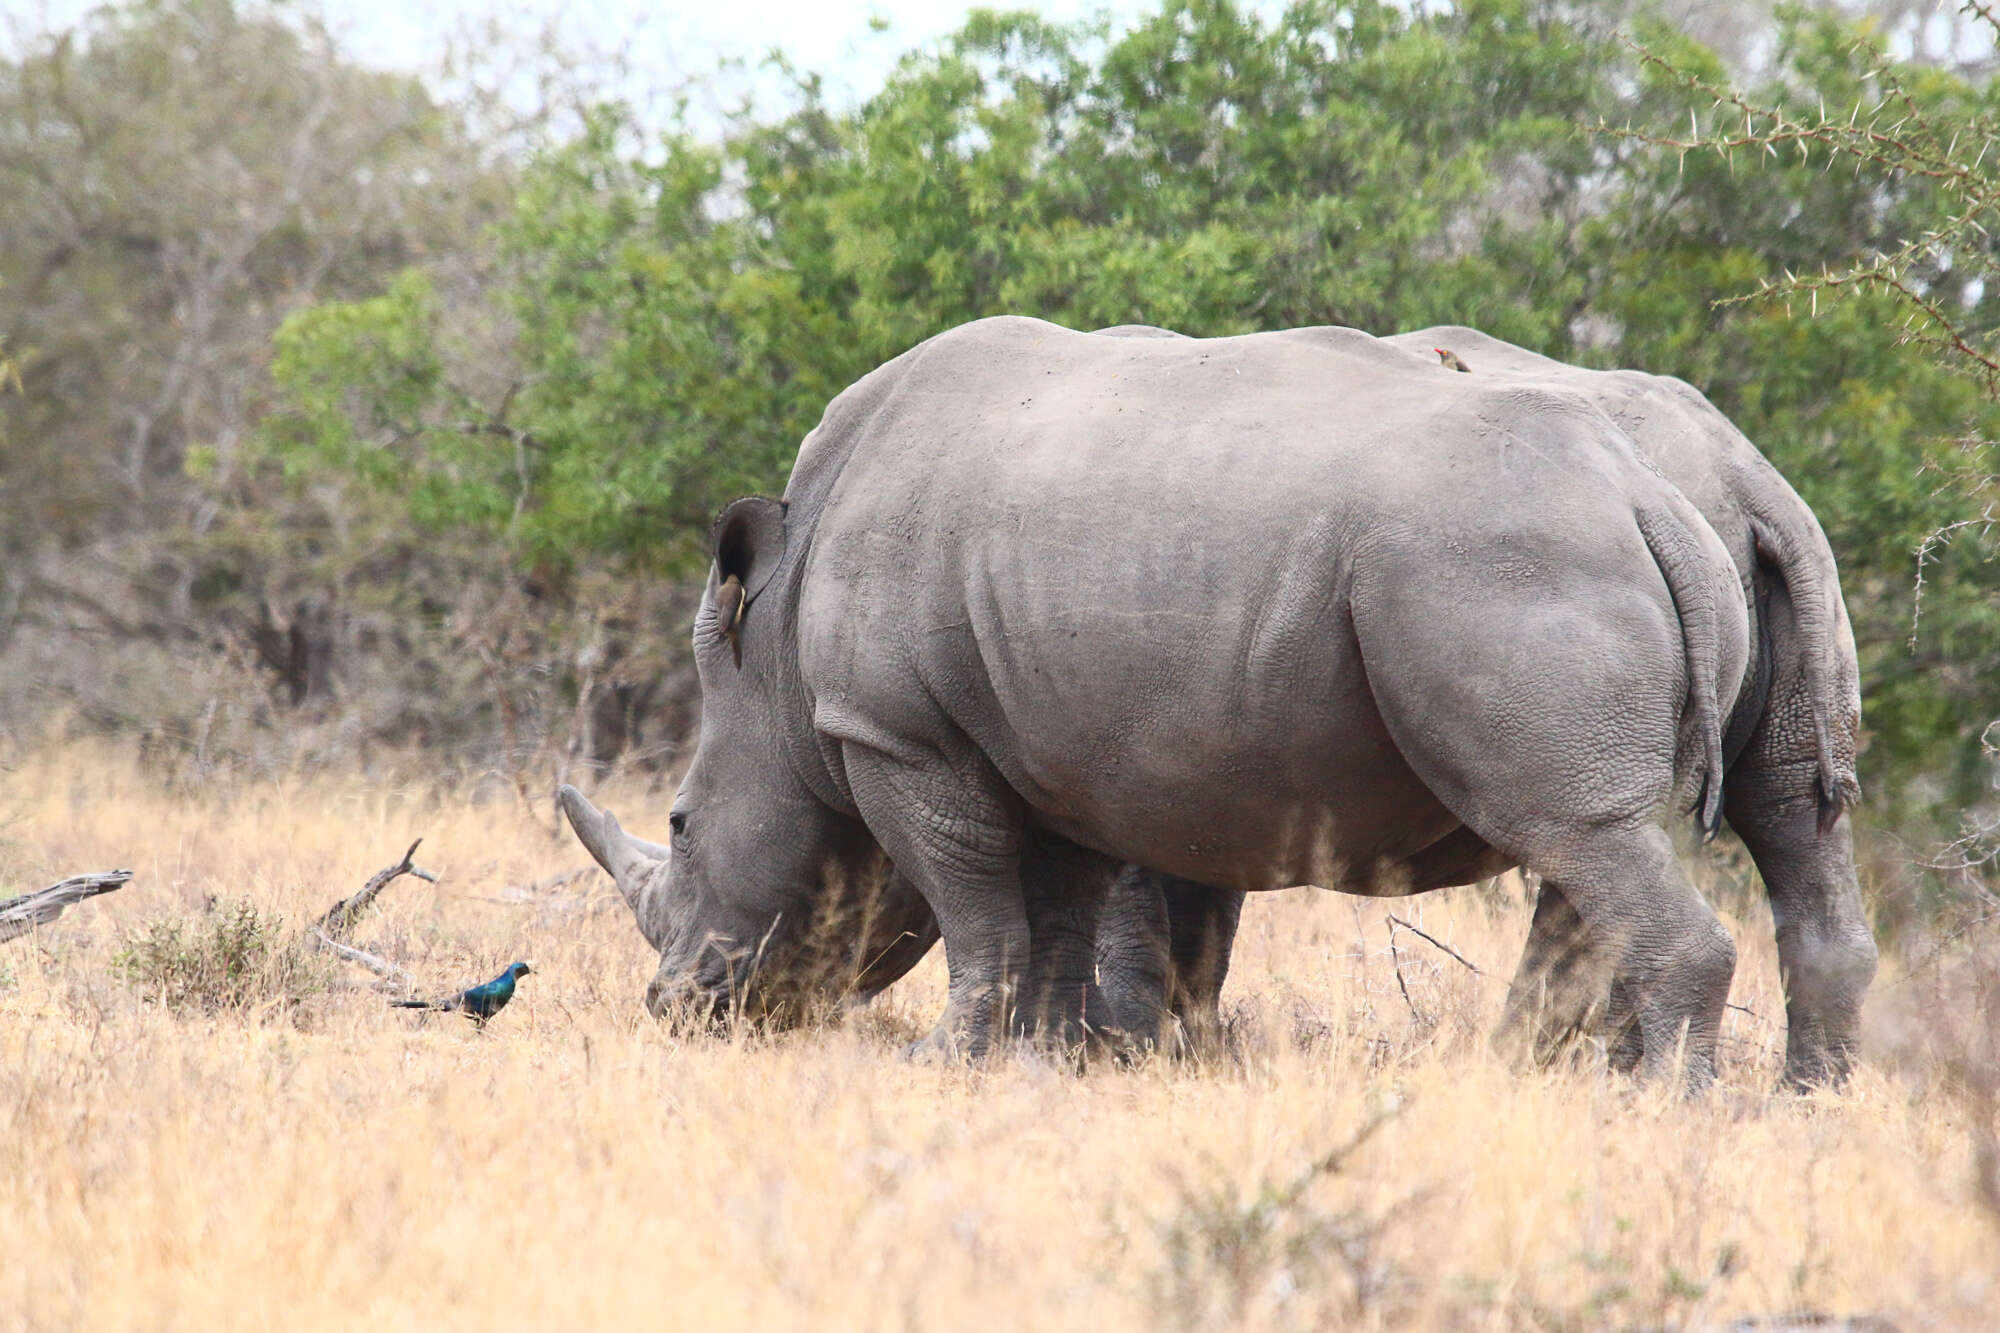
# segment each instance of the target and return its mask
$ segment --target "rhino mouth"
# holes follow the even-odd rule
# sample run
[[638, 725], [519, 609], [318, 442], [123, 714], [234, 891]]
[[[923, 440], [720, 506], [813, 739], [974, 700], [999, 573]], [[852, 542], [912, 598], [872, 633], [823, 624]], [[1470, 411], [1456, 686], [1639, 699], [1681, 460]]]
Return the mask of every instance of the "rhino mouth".
[[656, 980], [648, 986], [644, 1003], [650, 1016], [674, 1027], [710, 1033], [718, 1032], [726, 1027], [736, 1007], [727, 993], [711, 993], [693, 985], [664, 985]]
[[655, 1018], [671, 1019], [703, 1031], [719, 1031], [740, 1020], [752, 1020], [771, 1028], [795, 1027], [816, 1010], [815, 990], [804, 977], [794, 977], [784, 961], [765, 952], [726, 946], [712, 940], [695, 966], [673, 975], [664, 971], [647, 987], [646, 1006]]
[[[705, 1031], [721, 1030], [738, 1021], [749, 1020], [772, 1030], [786, 1030], [809, 1024], [839, 1011], [845, 1003], [869, 998], [902, 973], [907, 962], [879, 975], [850, 949], [813, 949], [807, 941], [767, 937], [764, 950], [748, 950], [711, 941], [696, 965], [671, 972], [664, 968], [647, 987], [645, 1002], [650, 1014]], [[935, 936], [905, 931], [895, 938], [927, 946]]]
[[646, 1005], [649, 1014], [677, 1029], [709, 1035], [723, 1034], [739, 1023], [750, 1022], [765, 1030], [782, 1031], [809, 1025], [815, 1017], [838, 1007], [829, 1000], [806, 994], [796, 988], [710, 989], [691, 983], [678, 985], [655, 982], [647, 988]]
[[692, 966], [671, 970], [664, 964], [646, 989], [645, 1007], [655, 1018], [676, 1020], [700, 1028], [715, 1028], [725, 1024], [732, 1013], [745, 1007], [743, 1002], [749, 993], [753, 969], [743, 951], [731, 949], [723, 942], [711, 940], [703, 946], [699, 960]]

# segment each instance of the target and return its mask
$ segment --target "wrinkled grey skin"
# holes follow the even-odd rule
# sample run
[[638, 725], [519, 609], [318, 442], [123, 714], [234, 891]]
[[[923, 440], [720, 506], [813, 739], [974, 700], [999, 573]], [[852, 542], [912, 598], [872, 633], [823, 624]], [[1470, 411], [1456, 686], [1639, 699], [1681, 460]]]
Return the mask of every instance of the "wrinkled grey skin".
[[[1581, 394], [1454, 375], [1354, 330], [1314, 329], [1204, 341], [1093, 335], [1006, 317], [934, 337], [842, 393], [803, 447], [784, 502], [738, 501], [717, 522], [716, 561], [693, 635], [703, 694], [701, 742], [676, 802], [671, 851], [641, 846], [597, 821], [600, 862], [653, 894], [665, 931], [650, 1002], [721, 1004], [798, 981], [784, 965], [820, 907], [887, 855], [900, 874], [882, 893], [900, 911], [904, 880], [934, 915], [946, 947], [951, 999], [927, 1047], [978, 1056], [1056, 981], [1087, 972], [1096, 913], [1085, 905], [1039, 950], [1029, 925], [1078, 898], [1038, 843], [1241, 892], [1310, 883], [1360, 892], [1421, 892], [1522, 863], [1560, 885], [1633, 1001], [1647, 1071], [1665, 1072], [1680, 1053], [1691, 1085], [1710, 1079], [1734, 944], [1676, 865], [1662, 821], [1693, 805], [1712, 824], [1721, 798], [1722, 725], [1749, 681], [1749, 618], [1736, 565], [1697, 510], [1638, 456], [1616, 423]], [[750, 598], [739, 626], [717, 623], [715, 593], [734, 577]], [[566, 792], [572, 820], [595, 815]]]
[[[1638, 448], [1700, 509], [1750, 581], [1752, 680], [1726, 725], [1726, 817], [1758, 864], [1771, 900], [1788, 1010], [1786, 1083], [1801, 1087], [1841, 1081], [1852, 1064], [1862, 997], [1875, 972], [1876, 956], [1853, 867], [1851, 827], [1843, 811], [1858, 795], [1852, 769], [1859, 707], [1855, 651], [1831, 552], [1811, 512], [1751, 443], [1698, 392], [1680, 380], [1627, 371], [1599, 372], [1568, 366], [1462, 327], [1444, 326], [1384, 339], [1420, 357], [1447, 346], [1494, 383], [1554, 387], [1584, 395], [1610, 415]], [[1105, 905], [1096, 961], [1116, 1023], [1148, 1032], [1170, 1011], [1198, 1038], [1212, 1028], [1243, 895], [1126, 867]], [[1591, 943], [1559, 882], [1545, 882], [1510, 1000], [1538, 1008], [1537, 1046], [1541, 1053], [1602, 1019], [1614, 1064], [1639, 1059], [1630, 995]]]

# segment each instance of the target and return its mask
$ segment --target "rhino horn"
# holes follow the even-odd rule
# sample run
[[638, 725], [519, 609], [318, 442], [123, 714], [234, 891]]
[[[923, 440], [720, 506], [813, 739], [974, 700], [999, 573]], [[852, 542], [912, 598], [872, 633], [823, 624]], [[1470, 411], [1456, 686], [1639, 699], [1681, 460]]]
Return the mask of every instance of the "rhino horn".
[[599, 811], [575, 787], [565, 784], [559, 790], [559, 801], [576, 835], [596, 861], [612, 875], [623, 895], [636, 906], [639, 882], [645, 870], [666, 857], [668, 849], [627, 834], [609, 811]]

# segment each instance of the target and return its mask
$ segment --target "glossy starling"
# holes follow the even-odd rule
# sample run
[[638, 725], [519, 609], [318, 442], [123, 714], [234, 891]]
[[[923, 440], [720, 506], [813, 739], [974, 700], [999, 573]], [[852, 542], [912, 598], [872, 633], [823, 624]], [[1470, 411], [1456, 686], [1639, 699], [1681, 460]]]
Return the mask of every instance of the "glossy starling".
[[408, 1000], [392, 1002], [391, 1007], [422, 1009], [466, 1013], [479, 1028], [509, 1003], [514, 996], [517, 978], [530, 974], [532, 969], [527, 962], [515, 962], [493, 980], [468, 989], [450, 998], [442, 1000]]

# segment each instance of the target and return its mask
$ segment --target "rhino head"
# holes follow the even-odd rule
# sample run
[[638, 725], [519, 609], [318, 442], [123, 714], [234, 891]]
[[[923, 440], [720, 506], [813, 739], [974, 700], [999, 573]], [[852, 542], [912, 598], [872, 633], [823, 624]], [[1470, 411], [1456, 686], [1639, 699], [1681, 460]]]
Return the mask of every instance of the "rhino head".
[[713, 1018], [735, 1011], [788, 1022], [842, 999], [865, 998], [902, 975], [938, 937], [929, 907], [909, 883], [896, 874], [860, 819], [830, 807], [803, 773], [817, 750], [794, 694], [797, 678], [782, 656], [791, 616], [772, 580], [785, 555], [785, 507], [775, 500], [737, 500], [717, 522], [713, 540], [715, 561], [694, 626], [694, 649], [701, 690], [700, 741], [670, 814], [666, 845], [634, 837], [570, 785], [561, 789], [560, 802], [578, 838], [617, 884], [661, 962], [645, 1001], [656, 1017], [685, 1008]]

